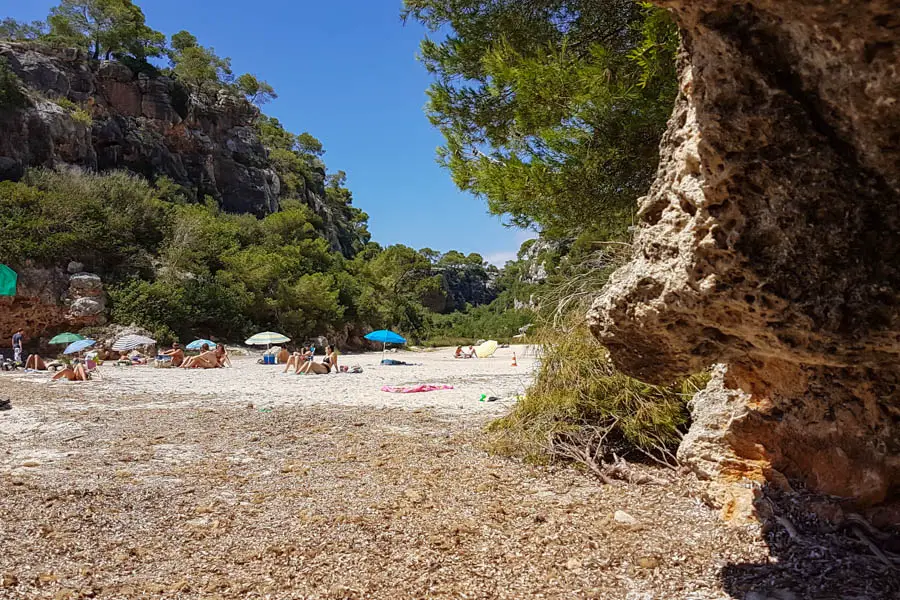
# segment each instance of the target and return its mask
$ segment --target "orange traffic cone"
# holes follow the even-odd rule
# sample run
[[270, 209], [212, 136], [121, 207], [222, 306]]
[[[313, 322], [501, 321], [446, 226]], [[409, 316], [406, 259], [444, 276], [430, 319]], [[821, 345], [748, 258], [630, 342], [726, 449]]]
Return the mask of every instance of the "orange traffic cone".
[[516, 355], [514, 352], [513, 355], [511, 366], [513, 367], [517, 367], [517, 364]]

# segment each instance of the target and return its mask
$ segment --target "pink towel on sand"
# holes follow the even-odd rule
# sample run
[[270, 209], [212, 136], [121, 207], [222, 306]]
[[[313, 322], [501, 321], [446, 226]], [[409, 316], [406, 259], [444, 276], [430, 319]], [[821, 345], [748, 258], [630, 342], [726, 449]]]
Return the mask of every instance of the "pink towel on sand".
[[402, 387], [384, 386], [380, 389], [385, 392], [396, 393], [412, 393], [454, 389], [452, 385], [443, 385], [423, 384], [416, 386], [400, 386]]

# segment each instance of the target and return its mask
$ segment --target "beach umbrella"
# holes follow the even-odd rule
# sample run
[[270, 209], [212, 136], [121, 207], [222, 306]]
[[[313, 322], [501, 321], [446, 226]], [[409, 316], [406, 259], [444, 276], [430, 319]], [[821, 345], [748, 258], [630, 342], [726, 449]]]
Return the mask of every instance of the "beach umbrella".
[[0, 263], [0, 296], [16, 296], [17, 278], [17, 273], [7, 266]]
[[140, 347], [146, 346], [155, 345], [156, 341], [149, 337], [138, 335], [127, 335], [118, 339], [112, 346], [112, 350], [119, 352], [125, 352], [133, 350]]
[[268, 346], [275, 344], [286, 343], [291, 339], [279, 333], [267, 331], [265, 332], [257, 333], [244, 342], [248, 345], [264, 345]]
[[216, 343], [210, 340], [206, 339], [198, 339], [185, 346], [189, 350], [200, 350], [203, 344], [207, 344], [211, 348], [216, 347]]
[[49, 343], [55, 345], [70, 344], [74, 342], [80, 341], [85, 339], [84, 337], [74, 333], [65, 332], [57, 335], [50, 340]]
[[377, 330], [365, 336], [365, 339], [372, 341], [383, 343], [383, 361], [386, 350], [386, 343], [398, 344], [402, 344], [406, 343], [406, 339], [393, 331], [385, 330]]
[[476, 356], [479, 358], [488, 358], [493, 355], [496, 351], [498, 347], [498, 342], [493, 340], [488, 340], [475, 348]]
[[82, 351], [96, 344], [96, 340], [87, 339], [83, 339], [71, 343], [64, 349], [63, 354], [67, 355], [77, 353]]

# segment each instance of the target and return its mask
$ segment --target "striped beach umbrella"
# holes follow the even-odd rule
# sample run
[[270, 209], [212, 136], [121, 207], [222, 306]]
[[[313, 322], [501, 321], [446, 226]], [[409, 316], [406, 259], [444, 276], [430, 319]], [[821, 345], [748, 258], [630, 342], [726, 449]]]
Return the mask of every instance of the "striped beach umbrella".
[[267, 331], [256, 334], [245, 341], [246, 345], [267, 345], [285, 343], [290, 341], [291, 339], [279, 333]]
[[112, 345], [112, 350], [120, 352], [130, 351], [140, 347], [155, 345], [156, 341], [149, 337], [137, 335], [126, 335], [119, 339]]

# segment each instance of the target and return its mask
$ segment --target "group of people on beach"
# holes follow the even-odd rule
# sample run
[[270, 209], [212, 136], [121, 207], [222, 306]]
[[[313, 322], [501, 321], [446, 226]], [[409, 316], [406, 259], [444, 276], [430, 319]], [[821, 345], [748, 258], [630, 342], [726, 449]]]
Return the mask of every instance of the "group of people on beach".
[[168, 357], [172, 367], [188, 369], [194, 368], [205, 369], [210, 369], [228, 367], [232, 366], [230, 357], [224, 345], [220, 343], [216, 345], [215, 349], [211, 349], [209, 345], [205, 343], [201, 345], [199, 355], [187, 357], [183, 348], [178, 342], [174, 342], [170, 350], [164, 351], [160, 355]]
[[287, 373], [292, 368], [295, 374], [328, 374], [333, 371], [339, 371], [338, 360], [338, 356], [332, 344], [325, 347], [325, 355], [321, 363], [315, 362], [313, 351], [306, 347], [301, 347], [301, 349], [292, 353], [285, 349], [282, 350], [278, 357], [278, 363], [284, 362], [285, 366], [283, 373]]
[[[25, 330], [20, 328], [14, 334], [12, 340], [14, 362], [28, 370], [41, 371], [56, 370], [52, 380], [66, 379], [72, 381], [86, 381], [92, 378], [92, 374], [99, 375], [97, 368], [103, 361], [117, 359], [103, 346], [93, 351], [85, 358], [74, 358], [70, 365], [60, 361], [47, 361], [38, 354], [30, 354], [23, 363]], [[173, 367], [185, 369], [212, 369], [232, 366], [231, 359], [224, 345], [220, 343], [213, 348], [207, 343], [202, 344], [199, 355], [188, 356], [180, 343], [174, 342], [170, 349], [161, 352], [157, 360], [166, 361]], [[326, 345], [325, 355], [321, 362], [315, 362], [313, 348], [302, 347], [299, 351], [290, 352], [286, 349], [280, 349], [277, 362], [285, 364], [285, 373], [291, 370], [296, 374], [325, 374], [339, 370], [337, 353], [332, 345]], [[150, 361], [145, 357], [134, 357], [129, 356], [125, 358], [132, 364], [146, 364]]]
[[462, 358], [466, 359], [473, 358], [477, 358], [477, 353], [474, 346], [470, 345], [467, 351], [463, 350], [462, 346], [457, 346], [454, 354], [454, 358]]

